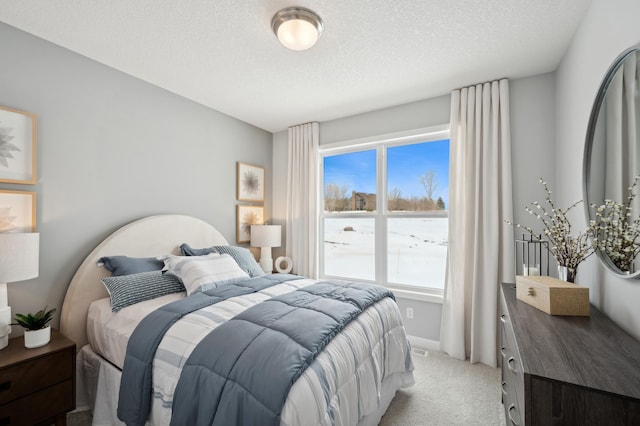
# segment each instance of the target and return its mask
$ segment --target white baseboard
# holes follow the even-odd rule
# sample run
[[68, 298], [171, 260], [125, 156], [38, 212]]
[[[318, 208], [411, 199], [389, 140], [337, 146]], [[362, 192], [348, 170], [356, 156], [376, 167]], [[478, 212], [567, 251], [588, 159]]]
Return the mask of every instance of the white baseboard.
[[408, 338], [413, 348], [415, 348], [438, 352], [440, 351], [440, 342], [438, 341], [423, 338], [409, 335]]

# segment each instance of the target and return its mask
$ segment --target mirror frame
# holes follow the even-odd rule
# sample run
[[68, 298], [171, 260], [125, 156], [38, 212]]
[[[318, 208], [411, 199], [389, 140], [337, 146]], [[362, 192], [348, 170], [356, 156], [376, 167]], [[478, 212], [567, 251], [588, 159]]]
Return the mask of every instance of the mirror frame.
[[[597, 121], [602, 105], [612, 81], [615, 75], [629, 55], [634, 52], [640, 51], [640, 43], [622, 52], [612, 63], [607, 70], [600, 86], [593, 104], [588, 124], [583, 161], [583, 190], [585, 213], [587, 224], [592, 220], [590, 204], [594, 201], [590, 197], [591, 156], [593, 148], [593, 142]], [[596, 255], [601, 262], [608, 270], [619, 278], [632, 279], [640, 278], [640, 270], [630, 273], [621, 270], [614, 264], [606, 253], [603, 253], [599, 248], [595, 248]], [[600, 204], [604, 200], [599, 200], [596, 204]]]

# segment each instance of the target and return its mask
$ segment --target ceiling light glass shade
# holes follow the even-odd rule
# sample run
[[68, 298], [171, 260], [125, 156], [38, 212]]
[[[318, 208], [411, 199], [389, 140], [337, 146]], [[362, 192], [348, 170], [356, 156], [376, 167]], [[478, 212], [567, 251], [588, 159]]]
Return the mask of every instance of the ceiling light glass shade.
[[324, 28], [324, 24], [319, 16], [309, 9], [298, 7], [291, 7], [282, 10], [275, 14], [271, 22], [272, 28], [281, 43], [289, 49], [299, 51], [308, 49], [314, 45], [322, 34]]

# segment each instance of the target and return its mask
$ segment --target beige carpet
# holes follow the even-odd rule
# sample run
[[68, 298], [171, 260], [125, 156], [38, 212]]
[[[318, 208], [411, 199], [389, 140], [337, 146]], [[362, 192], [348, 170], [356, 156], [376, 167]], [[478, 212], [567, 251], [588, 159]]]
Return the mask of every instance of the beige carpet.
[[[439, 352], [431, 352], [425, 357], [414, 355], [416, 385], [410, 388], [398, 391], [387, 412], [380, 423], [381, 426], [442, 426], [465, 425], [501, 426], [505, 424], [500, 392], [500, 370], [478, 364], [472, 365], [467, 362], [459, 361]], [[91, 415], [87, 412], [68, 414], [68, 426], [87, 426], [91, 424]]]
[[381, 426], [423, 425], [436, 426], [467, 425], [499, 426], [505, 424], [504, 410], [501, 403], [500, 380], [500, 369], [458, 360], [438, 352], [429, 352], [425, 358], [414, 354], [414, 375], [417, 383], [410, 388], [398, 391], [387, 412], [380, 423]]

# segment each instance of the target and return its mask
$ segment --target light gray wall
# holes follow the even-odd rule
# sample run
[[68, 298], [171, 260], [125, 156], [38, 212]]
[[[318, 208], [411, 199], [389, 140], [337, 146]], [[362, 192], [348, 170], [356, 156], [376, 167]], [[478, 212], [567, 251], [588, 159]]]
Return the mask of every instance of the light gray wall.
[[[524, 208], [541, 190], [537, 179], [542, 176], [551, 181], [555, 176], [554, 148], [555, 128], [555, 88], [554, 73], [510, 81], [510, 96], [514, 201], [514, 219], [519, 223], [532, 225]], [[358, 115], [320, 123], [320, 144], [325, 144], [449, 123], [450, 96], [439, 97]], [[408, 334], [426, 339], [439, 341], [440, 332], [441, 304], [398, 298], [398, 302]], [[283, 189], [274, 193], [273, 219], [284, 224], [286, 198], [287, 132], [274, 133], [273, 148], [274, 187]], [[406, 318], [406, 307], [414, 308], [414, 319]]]
[[287, 143], [288, 139], [287, 132], [283, 131], [273, 135], [272, 169], [273, 171], [273, 181], [271, 185], [274, 189], [272, 193], [272, 220], [273, 224], [282, 225], [282, 246], [278, 248], [272, 248], [272, 257], [276, 260], [278, 256], [285, 256], [286, 244], [286, 216], [287, 188], [288, 152]]
[[[640, 42], [640, 26], [637, 21], [640, 14], [640, 3], [636, 0], [594, 0], [578, 30], [557, 72], [556, 78], [557, 96], [557, 116], [556, 179], [558, 200], [565, 204], [577, 199], [582, 199], [582, 172], [585, 137], [591, 108], [602, 79], [612, 61], [624, 50]], [[640, 339], [640, 310], [638, 306], [640, 299], [640, 281], [619, 279], [604, 269], [596, 258], [592, 257], [579, 266], [577, 283], [590, 287], [590, 300], [629, 333]], [[587, 223], [583, 214], [576, 218], [576, 227], [584, 229]]]
[[[67, 286], [75, 270], [89, 252], [111, 232], [130, 221], [152, 214], [175, 213], [197, 216], [217, 227], [231, 244], [235, 243], [235, 174], [236, 160], [265, 166], [267, 183], [271, 180], [272, 135], [264, 131], [42, 40], [0, 23], [0, 105], [32, 112], [38, 116], [38, 184], [33, 186], [0, 184], [1, 189], [32, 190], [37, 192], [37, 229], [41, 234], [40, 275], [37, 279], [8, 285], [10, 304], [14, 313], [33, 311], [47, 305], [60, 309]], [[20, 327], [15, 327], [12, 336], [21, 335]], [[268, 184], [266, 200], [271, 200], [271, 188]], [[270, 215], [271, 204], [266, 202], [266, 216]], [[58, 323], [59, 310], [53, 322]]]
[[[555, 160], [553, 155], [555, 148], [555, 77], [553, 73], [549, 73], [522, 79], [510, 81], [510, 104], [512, 148], [514, 222], [531, 227], [537, 232], [541, 232], [538, 221], [525, 211], [525, 206], [529, 206], [531, 202], [536, 200], [541, 201], [545, 194], [539, 179], [544, 178], [549, 184], [553, 191], [555, 179]], [[515, 229], [515, 235], [521, 234], [521, 230]]]
[[449, 95], [419, 101], [357, 115], [320, 123], [320, 145], [352, 140], [421, 128], [449, 123], [450, 109], [450, 99]]

